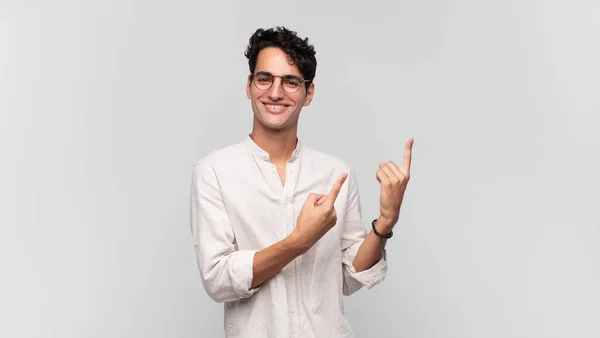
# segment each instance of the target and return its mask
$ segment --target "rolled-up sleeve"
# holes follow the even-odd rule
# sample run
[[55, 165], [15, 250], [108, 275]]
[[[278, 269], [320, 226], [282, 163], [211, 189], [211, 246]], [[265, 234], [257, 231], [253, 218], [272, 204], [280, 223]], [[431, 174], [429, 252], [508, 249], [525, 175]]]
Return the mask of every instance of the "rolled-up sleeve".
[[379, 261], [370, 268], [363, 271], [357, 272], [353, 266], [353, 262], [358, 252], [359, 247], [367, 236], [367, 232], [365, 228], [362, 224], [360, 199], [358, 186], [355, 174], [353, 170], [349, 170], [348, 180], [348, 194], [346, 215], [342, 237], [342, 253], [343, 275], [343, 295], [350, 295], [357, 291], [364, 286], [370, 289], [384, 280], [387, 274], [387, 260], [382, 257]]
[[259, 290], [259, 288], [251, 288], [253, 277], [253, 264], [254, 256], [257, 250], [238, 250], [235, 241], [235, 237], [224, 203], [217, 176], [215, 170], [199, 161], [194, 167], [191, 188], [191, 204], [190, 209], [191, 231], [194, 244], [197, 262], [204, 288], [210, 297], [217, 302], [227, 302], [249, 297]]

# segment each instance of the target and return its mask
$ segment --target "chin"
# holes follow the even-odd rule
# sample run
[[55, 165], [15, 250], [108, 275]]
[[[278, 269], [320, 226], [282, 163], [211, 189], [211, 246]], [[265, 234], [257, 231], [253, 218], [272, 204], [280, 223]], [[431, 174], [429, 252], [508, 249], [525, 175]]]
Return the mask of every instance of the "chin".
[[269, 129], [274, 130], [281, 130], [286, 129], [287, 126], [288, 128], [288, 123], [278, 123], [266, 122], [262, 122], [263, 126], [264, 126]]
[[275, 116], [269, 113], [264, 113], [259, 117], [259, 122], [266, 127], [270, 129], [280, 130], [284, 129], [290, 125], [292, 121], [290, 116], [284, 114]]

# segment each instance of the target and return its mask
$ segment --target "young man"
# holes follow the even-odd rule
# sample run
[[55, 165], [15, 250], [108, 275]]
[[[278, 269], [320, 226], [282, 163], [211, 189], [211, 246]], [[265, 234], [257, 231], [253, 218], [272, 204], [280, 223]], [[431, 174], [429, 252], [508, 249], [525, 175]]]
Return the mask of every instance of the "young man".
[[315, 92], [316, 61], [314, 48], [290, 30], [279, 27], [267, 30], [259, 29], [251, 36], [245, 55], [249, 59], [250, 73], [245, 87], [254, 113], [253, 132], [239, 143], [217, 150], [198, 161], [194, 167], [191, 202], [191, 228], [199, 268], [205, 290], [213, 300], [225, 303], [225, 329], [227, 337], [353, 337], [352, 331], [344, 315], [342, 295], [350, 295], [364, 286], [371, 288], [384, 279], [387, 269], [384, 247], [399, 217], [399, 211], [409, 177], [413, 139], [407, 141], [403, 162], [399, 168], [392, 162], [380, 163], [376, 175], [381, 187], [379, 216], [368, 233], [361, 222], [359, 194], [355, 174], [343, 160], [305, 146], [297, 138], [298, 119], [302, 108], [310, 104]]

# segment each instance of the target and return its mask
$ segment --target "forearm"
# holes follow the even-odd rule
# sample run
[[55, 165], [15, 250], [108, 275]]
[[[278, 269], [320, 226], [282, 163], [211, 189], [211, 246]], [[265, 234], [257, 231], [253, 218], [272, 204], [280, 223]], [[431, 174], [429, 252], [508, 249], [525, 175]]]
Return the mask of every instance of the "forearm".
[[[209, 296], [217, 302], [227, 302], [249, 297], [258, 291], [258, 286], [282, 270], [287, 264], [307, 250], [294, 234], [262, 250], [237, 250], [225, 254], [213, 252], [207, 250], [198, 254], [198, 261], [205, 288]], [[197, 243], [196, 248], [206, 247], [210, 249], [210, 244], [201, 245]], [[204, 242], [211, 242], [205, 238]]]
[[[370, 268], [380, 260], [387, 241], [387, 239], [379, 237], [373, 230], [370, 230], [367, 236], [361, 245], [353, 262], [354, 269], [358, 272], [366, 270]], [[380, 217], [376, 224], [376, 228], [379, 233], [387, 235], [391, 232], [395, 222], [385, 220]]]
[[253, 274], [252, 289], [257, 287], [278, 273], [288, 264], [301, 254], [305, 252], [304, 248], [294, 236], [295, 235], [291, 235], [258, 252], [254, 255], [253, 266]]

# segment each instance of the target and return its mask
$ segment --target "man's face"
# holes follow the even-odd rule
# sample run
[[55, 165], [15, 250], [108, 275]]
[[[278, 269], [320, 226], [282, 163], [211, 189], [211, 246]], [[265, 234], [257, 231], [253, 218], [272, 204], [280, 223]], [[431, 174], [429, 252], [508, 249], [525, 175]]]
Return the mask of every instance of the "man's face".
[[[302, 80], [305, 80], [298, 68], [291, 60], [285, 52], [278, 48], [272, 47], [268, 47], [261, 50], [257, 57], [257, 61], [255, 69], [255, 75], [264, 72], [274, 75], [273, 82], [270, 88], [266, 90], [261, 90], [254, 84], [249, 76], [246, 89], [248, 97], [251, 101], [255, 121], [269, 129], [280, 130], [296, 126], [299, 118], [299, 114], [303, 106], [308, 106], [312, 99], [314, 91], [314, 86], [312, 82], [308, 90], [303, 82], [300, 84], [300, 88], [294, 93], [287, 93], [282, 86], [282, 81], [285, 83], [287, 81], [277, 76], [283, 76], [290, 75], [298, 77]], [[259, 86], [264, 86], [264, 79], [261, 85], [261, 79], [255, 77], [253, 81], [258, 81]], [[289, 82], [287, 86], [289, 92]]]

